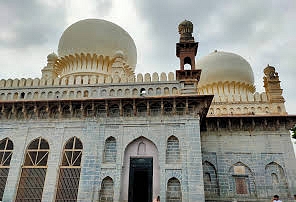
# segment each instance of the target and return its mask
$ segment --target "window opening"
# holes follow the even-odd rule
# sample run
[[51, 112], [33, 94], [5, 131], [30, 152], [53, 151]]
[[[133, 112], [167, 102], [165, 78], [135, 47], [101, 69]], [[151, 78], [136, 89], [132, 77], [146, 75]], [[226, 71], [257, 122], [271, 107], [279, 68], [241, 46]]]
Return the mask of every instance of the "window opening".
[[74, 137], [67, 141], [67, 142], [64, 147], [63, 152], [63, 156], [62, 163], [60, 166], [58, 183], [56, 195], [56, 202], [75, 202], [77, 201], [77, 197], [80, 177], [81, 169], [81, 162], [83, 146], [81, 141], [76, 137]]
[[0, 201], [2, 201], [3, 196], [6, 184], [7, 178], [9, 173], [10, 163], [12, 155], [13, 149], [13, 144], [11, 140], [7, 138], [4, 138], [0, 143]]

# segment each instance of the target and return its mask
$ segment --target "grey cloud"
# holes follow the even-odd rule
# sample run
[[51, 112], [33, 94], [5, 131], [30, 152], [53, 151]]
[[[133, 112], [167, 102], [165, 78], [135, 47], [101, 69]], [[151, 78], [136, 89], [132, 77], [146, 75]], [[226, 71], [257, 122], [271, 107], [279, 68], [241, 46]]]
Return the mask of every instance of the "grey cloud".
[[98, 9], [95, 9], [99, 12], [99, 16], [105, 17], [104, 16], [108, 15], [111, 9], [113, 4], [111, 0], [98, 0], [100, 1], [96, 1], [96, 8]]
[[29, 46], [40, 45], [50, 42], [57, 39], [61, 33], [60, 34], [60, 29], [64, 26], [65, 22], [64, 10], [63, 5], [55, 8], [50, 6], [47, 6], [36, 0], [25, 1], [11, 0], [9, 1], [2, 1], [0, 4], [0, 20], [0, 26], [3, 27], [2, 32], [8, 32], [13, 38], [10, 40], [1, 37], [0, 46], [4, 47], [13, 48], [25, 48]]

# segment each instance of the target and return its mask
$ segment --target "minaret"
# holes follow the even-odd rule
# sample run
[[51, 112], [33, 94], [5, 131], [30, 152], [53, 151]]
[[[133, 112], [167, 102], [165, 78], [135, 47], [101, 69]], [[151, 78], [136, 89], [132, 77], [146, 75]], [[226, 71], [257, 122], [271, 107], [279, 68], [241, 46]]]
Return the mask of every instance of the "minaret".
[[274, 113], [286, 113], [285, 107], [284, 104], [285, 101], [282, 95], [282, 91], [280, 84], [281, 80], [280, 82], [278, 74], [275, 70], [275, 67], [268, 65], [264, 70], [264, 72], [265, 76], [263, 77], [264, 81], [264, 86], [266, 93], [268, 99], [271, 105], [272, 111]]
[[[178, 29], [180, 36], [180, 38], [179, 43], [176, 43], [176, 55], [180, 60], [180, 69], [176, 71], [176, 79], [180, 81], [182, 87], [181, 90], [181, 94], [196, 94], [197, 92], [197, 85], [200, 78], [201, 71], [200, 69], [196, 69], [195, 64], [195, 57], [197, 53], [198, 43], [199, 42], [195, 42], [193, 35], [192, 37], [193, 30], [193, 26], [192, 22], [185, 20], [179, 24]], [[192, 68], [189, 70], [185, 70], [184, 67], [185, 64], [189, 64]]]
[[180, 58], [180, 70], [184, 70], [184, 65], [188, 63], [191, 67], [191, 71], [195, 69], [195, 57], [197, 53], [198, 46], [198, 42], [195, 42], [193, 35], [192, 37], [193, 30], [193, 26], [192, 22], [185, 20], [179, 24], [178, 29], [180, 36], [179, 44], [178, 42], [176, 45], [176, 56]]

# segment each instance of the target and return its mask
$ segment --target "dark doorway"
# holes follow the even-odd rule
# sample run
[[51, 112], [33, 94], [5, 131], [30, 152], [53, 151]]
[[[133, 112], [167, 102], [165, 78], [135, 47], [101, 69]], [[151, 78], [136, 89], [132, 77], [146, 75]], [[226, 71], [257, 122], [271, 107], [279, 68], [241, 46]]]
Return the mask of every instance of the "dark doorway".
[[129, 194], [128, 198], [129, 198], [128, 202], [151, 202], [152, 200], [152, 188], [153, 166], [153, 158], [131, 158], [130, 161], [129, 183]]

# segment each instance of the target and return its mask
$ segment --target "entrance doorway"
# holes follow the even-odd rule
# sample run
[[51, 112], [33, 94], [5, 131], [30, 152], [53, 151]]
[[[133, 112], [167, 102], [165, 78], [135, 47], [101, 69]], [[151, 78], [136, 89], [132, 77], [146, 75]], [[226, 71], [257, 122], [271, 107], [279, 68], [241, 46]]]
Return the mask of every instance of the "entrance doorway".
[[151, 202], [152, 200], [152, 193], [153, 163], [153, 158], [130, 158], [130, 163], [129, 182], [128, 201], [131, 202]]

